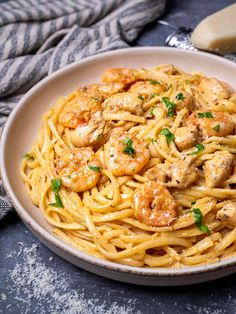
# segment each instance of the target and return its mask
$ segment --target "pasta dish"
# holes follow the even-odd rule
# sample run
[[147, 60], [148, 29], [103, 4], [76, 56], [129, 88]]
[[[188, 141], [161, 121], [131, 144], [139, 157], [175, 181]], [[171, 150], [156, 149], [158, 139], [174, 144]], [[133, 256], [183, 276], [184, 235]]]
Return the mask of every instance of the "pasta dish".
[[19, 170], [31, 202], [38, 206], [58, 237], [79, 250], [96, 257], [127, 265], [139, 267], [161, 267], [178, 268], [216, 262], [236, 253], [236, 170], [235, 166], [236, 144], [235, 126], [236, 120], [236, 95], [229, 85], [215, 78], [209, 78], [200, 73], [189, 74], [172, 65], [160, 65], [150, 69], [111, 68], [104, 72], [102, 82], [80, 87], [65, 97], [61, 97], [51, 109], [44, 114], [39, 132], [31, 150], [25, 154]]

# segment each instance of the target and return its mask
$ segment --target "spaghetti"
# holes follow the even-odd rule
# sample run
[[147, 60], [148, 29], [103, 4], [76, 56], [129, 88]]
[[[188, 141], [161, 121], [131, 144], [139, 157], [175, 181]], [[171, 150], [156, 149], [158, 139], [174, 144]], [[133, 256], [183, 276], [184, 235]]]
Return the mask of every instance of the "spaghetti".
[[128, 69], [124, 68], [108, 69], [103, 76], [103, 82], [79, 88], [66, 97], [62, 97], [43, 117], [38, 136], [31, 150], [24, 156], [20, 169], [20, 173], [31, 201], [40, 208], [45, 218], [53, 227], [53, 232], [64, 241], [90, 255], [128, 265], [139, 267], [181, 267], [216, 262], [235, 253], [236, 247], [236, 195], [234, 187], [236, 183], [235, 160], [236, 148], [235, 122], [236, 106], [236, 96], [228, 85], [216, 79], [207, 77], [199, 73], [189, 74], [172, 65], [162, 65], [149, 69]]

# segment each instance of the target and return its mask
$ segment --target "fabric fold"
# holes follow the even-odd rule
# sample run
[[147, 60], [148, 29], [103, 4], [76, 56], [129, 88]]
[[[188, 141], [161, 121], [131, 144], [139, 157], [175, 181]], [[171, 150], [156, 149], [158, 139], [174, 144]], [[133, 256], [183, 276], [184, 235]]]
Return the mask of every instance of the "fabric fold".
[[[129, 47], [138, 35], [144, 26], [160, 17], [165, 8], [165, 0], [50, 0], [12, 0], [0, 5], [0, 35], [1, 39], [0, 46], [0, 128], [2, 128], [7, 119], [7, 117], [20, 99], [33, 85], [48, 75], [67, 65], [93, 55], [112, 50]], [[6, 215], [12, 207], [6, 196], [3, 188], [0, 183], [0, 219]]]

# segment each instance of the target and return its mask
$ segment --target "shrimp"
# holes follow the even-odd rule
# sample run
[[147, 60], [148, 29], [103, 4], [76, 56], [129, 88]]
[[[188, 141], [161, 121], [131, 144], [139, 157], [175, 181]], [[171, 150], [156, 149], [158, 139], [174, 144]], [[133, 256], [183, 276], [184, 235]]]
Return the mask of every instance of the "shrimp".
[[129, 92], [135, 93], [142, 97], [147, 98], [151, 98], [155, 95], [159, 95], [160, 94], [166, 90], [166, 87], [158, 82], [156, 84], [152, 83], [157, 81], [148, 80], [146, 81], [140, 81], [135, 83], [130, 87]]
[[61, 179], [63, 185], [73, 191], [78, 192], [82, 192], [92, 188], [96, 185], [99, 179], [101, 166], [99, 161], [96, 157], [94, 153], [91, 148], [74, 148], [71, 152], [64, 155], [57, 161], [57, 167], [56, 167], [58, 174]]
[[221, 99], [226, 99], [230, 97], [233, 91], [231, 87], [226, 84], [226, 83], [216, 79], [217, 78], [210, 78], [203, 77], [200, 81], [199, 88], [200, 92], [207, 98], [213, 102], [215, 102]]
[[109, 83], [101, 83], [89, 85], [82, 87], [79, 91], [85, 94], [85, 95], [98, 101], [102, 101], [108, 97], [119, 92], [125, 91], [124, 90], [125, 85], [123, 83], [117, 82], [111, 82]]
[[105, 71], [102, 78], [103, 82], [108, 83], [114, 82], [118, 82], [122, 83], [126, 86], [127, 86], [133, 83], [137, 80], [138, 71], [134, 69], [128, 68], [110, 68]]
[[101, 111], [97, 111], [89, 121], [88, 124], [84, 124], [80, 125], [73, 131], [71, 131], [70, 135], [70, 139], [72, 143], [73, 144], [77, 147], [80, 147], [93, 145], [98, 143], [102, 138], [104, 134], [105, 125], [105, 121], [104, 119]]
[[133, 196], [132, 207], [134, 212], [134, 216], [140, 221], [150, 226], [160, 227], [169, 226], [174, 222], [177, 217], [177, 203], [174, 199], [170, 193], [167, 188], [154, 181], [149, 181], [144, 183], [141, 187], [137, 188]]
[[106, 167], [109, 170], [116, 176], [131, 175], [138, 173], [148, 162], [150, 157], [149, 150], [145, 147], [144, 143], [139, 140], [133, 135], [128, 134], [128, 133], [121, 130], [117, 130], [117, 132], [113, 132], [109, 140], [104, 146], [104, 159]]
[[77, 97], [65, 105], [60, 114], [58, 119], [59, 123], [65, 127], [71, 128], [75, 129], [78, 125], [88, 123], [88, 121], [92, 118], [93, 114], [102, 109], [101, 102], [96, 99], [93, 99], [85, 95], [79, 93], [78, 97]]
[[194, 125], [199, 128], [202, 133], [203, 137], [206, 138], [212, 136], [218, 136], [222, 137], [227, 135], [232, 134], [233, 130], [234, 130], [235, 124], [229, 113], [223, 112], [210, 112], [194, 111], [189, 117], [186, 121], [187, 126], [188, 125]]
[[142, 105], [143, 101], [136, 94], [128, 92], [124, 93], [118, 93], [108, 98], [104, 101], [103, 106], [105, 108], [104, 113], [117, 112], [129, 112], [133, 114], [140, 115], [143, 113]]

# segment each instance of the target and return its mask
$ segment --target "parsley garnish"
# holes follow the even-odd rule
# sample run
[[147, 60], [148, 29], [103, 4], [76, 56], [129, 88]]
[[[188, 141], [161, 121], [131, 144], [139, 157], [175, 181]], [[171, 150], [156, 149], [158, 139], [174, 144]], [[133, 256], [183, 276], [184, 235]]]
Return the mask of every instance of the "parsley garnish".
[[176, 106], [175, 103], [171, 102], [168, 97], [163, 97], [162, 100], [166, 106], [168, 110], [167, 114], [169, 117], [173, 117], [174, 115]]
[[100, 166], [96, 166], [90, 165], [88, 166], [90, 170], [92, 170], [96, 172], [100, 172], [101, 170]]
[[54, 207], [63, 208], [63, 205], [61, 200], [59, 194], [55, 194], [55, 203], [49, 204], [49, 205]]
[[93, 97], [90, 99], [97, 101], [101, 100], [100, 99], [100, 97]]
[[190, 205], [195, 205], [196, 203], [196, 201], [194, 201], [190, 203], [192, 204]]
[[112, 197], [106, 196], [105, 196], [108, 200], [112, 200]]
[[135, 153], [135, 151], [132, 145], [133, 145], [133, 142], [131, 138], [127, 137], [126, 137], [124, 141], [125, 147], [123, 152], [126, 154], [131, 155], [129, 156], [134, 157]]
[[190, 155], [194, 155], [199, 153], [200, 152], [204, 150], [204, 145], [200, 144], [198, 144], [195, 146], [197, 150], [195, 152], [191, 153], [190, 154]]
[[150, 93], [150, 99], [151, 99], [160, 95], [161, 94], [156, 93], [152, 93], [151, 95]]
[[150, 79], [149, 81], [151, 83], [149, 84], [156, 85], [161, 83], [155, 80]]
[[61, 180], [59, 179], [52, 179], [51, 182], [51, 186], [54, 193], [58, 193], [60, 189], [61, 185]]
[[212, 128], [215, 132], [219, 132], [220, 128], [220, 124], [217, 124], [216, 126]]
[[24, 156], [24, 158], [30, 159], [34, 161], [34, 157], [32, 153], [26, 153]]
[[172, 142], [174, 139], [174, 134], [170, 132], [168, 128], [163, 128], [160, 133], [161, 135], [165, 135], [166, 137], [167, 142], [168, 144]]
[[151, 138], [151, 142], [153, 143], [157, 142], [157, 140], [153, 138]]
[[139, 95], [138, 98], [143, 101], [144, 101], [144, 97], [141, 95]]
[[197, 116], [200, 118], [213, 118], [213, 116], [211, 112], [204, 112], [202, 113], [197, 113]]
[[51, 206], [56, 207], [63, 208], [63, 206], [62, 202], [58, 193], [60, 189], [61, 185], [61, 180], [59, 179], [52, 179], [51, 182], [51, 186], [53, 193], [54, 191], [55, 197], [55, 203], [48, 204]]
[[206, 233], [210, 235], [210, 231], [207, 225], [203, 224], [202, 222], [203, 216], [200, 209], [198, 208], [194, 208], [193, 210], [194, 214], [194, 217], [196, 221], [196, 225], [198, 229], [204, 233]]
[[150, 112], [150, 115], [153, 117], [155, 114], [155, 112], [154, 112], [156, 108], [156, 106], [152, 106], [152, 108]]
[[101, 138], [103, 134], [101, 133], [97, 135], [96, 140], [97, 141], [99, 141]]
[[179, 93], [176, 95], [176, 99], [179, 100], [184, 100], [185, 97], [184, 97], [183, 93]]

